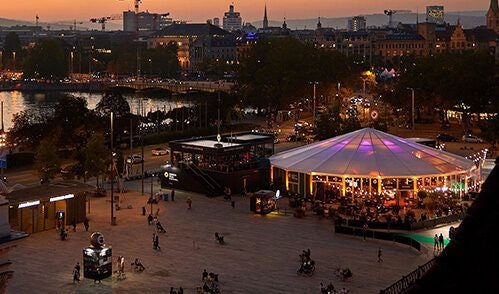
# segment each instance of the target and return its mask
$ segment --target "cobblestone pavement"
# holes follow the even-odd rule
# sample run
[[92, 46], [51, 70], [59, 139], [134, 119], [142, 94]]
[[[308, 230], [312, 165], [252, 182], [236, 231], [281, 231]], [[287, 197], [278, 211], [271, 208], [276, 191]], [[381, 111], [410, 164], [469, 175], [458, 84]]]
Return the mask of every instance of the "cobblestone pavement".
[[[123, 208], [116, 212], [117, 226], [110, 226], [110, 198], [92, 198], [89, 217], [90, 221], [90, 232], [84, 232], [82, 224], [78, 224], [77, 232], [70, 231], [68, 240], [62, 242], [54, 230], [33, 234], [8, 253], [13, 263], [14, 277], [9, 284], [7, 293], [168, 293], [170, 288], [183, 286], [185, 293], [196, 293], [196, 288], [201, 286], [201, 274], [204, 269], [219, 274], [221, 293], [319, 293], [319, 283], [332, 281], [336, 288], [346, 287], [353, 293], [377, 293], [431, 258], [431, 254], [422, 254], [408, 247], [390, 242], [371, 240], [364, 241], [360, 238], [334, 234], [331, 220], [308, 215], [302, 219], [286, 216], [269, 215], [263, 216], [253, 215], [249, 210], [249, 199], [235, 196], [236, 205], [234, 209], [220, 198], [210, 199], [203, 196], [176, 191], [175, 203], [162, 201], [153, 207], [154, 212], [159, 208], [159, 219], [168, 232], [160, 236], [161, 251], [152, 250], [152, 236], [155, 226], [149, 226], [141, 208], [145, 205], [149, 214], [150, 206], [145, 203], [149, 196], [134, 192], [127, 193], [121, 207], [132, 205], [131, 209]], [[82, 262], [82, 249], [87, 246], [90, 233], [98, 230], [104, 234], [107, 244], [113, 247], [113, 269], [119, 255], [125, 256], [126, 280], [117, 281], [116, 275], [103, 281], [101, 285], [94, 284], [92, 280], [83, 279], [79, 284], [72, 284], [72, 270], [77, 261]], [[299, 266], [299, 252], [310, 247], [312, 257], [316, 262], [316, 273], [311, 277], [297, 276], [296, 271]], [[334, 274], [336, 267], [349, 267], [353, 273], [351, 281], [341, 282]], [[130, 264], [136, 256], [140, 258], [147, 269], [141, 273], [132, 273]], [[226, 245], [220, 245], [215, 240], [215, 231], [225, 236]], [[383, 263], [377, 263], [377, 251], [380, 246], [383, 250]], [[192, 209], [188, 211], [186, 201], [189, 195], [193, 201]]]

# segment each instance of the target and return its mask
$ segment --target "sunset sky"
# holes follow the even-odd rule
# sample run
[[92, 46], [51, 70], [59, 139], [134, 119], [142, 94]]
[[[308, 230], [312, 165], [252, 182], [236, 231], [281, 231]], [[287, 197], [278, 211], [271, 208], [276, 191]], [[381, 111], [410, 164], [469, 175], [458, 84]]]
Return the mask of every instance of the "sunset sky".
[[[270, 20], [281, 20], [284, 16], [289, 19], [302, 18], [312, 18], [320, 15], [324, 17], [336, 17], [360, 14], [382, 13], [383, 9], [402, 9], [415, 11], [418, 9], [422, 13], [427, 5], [444, 5], [446, 11], [480, 10], [488, 10], [489, 0], [430, 0], [426, 1], [416, 0], [266, 0], [239, 0], [234, 2], [237, 11], [241, 12], [244, 21], [252, 21], [262, 19], [264, 3], [267, 2], [269, 16]], [[72, 20], [70, 19], [86, 20], [93, 17], [101, 17], [120, 13], [124, 10], [133, 9], [133, 0], [1, 0], [3, 5], [0, 10], [0, 18], [34, 20], [36, 14], [40, 15], [40, 21]], [[207, 18], [222, 17], [232, 0], [142, 0], [141, 10], [148, 10], [152, 12], [170, 12], [172, 17], [177, 20], [184, 20], [192, 22], [204, 22]]]

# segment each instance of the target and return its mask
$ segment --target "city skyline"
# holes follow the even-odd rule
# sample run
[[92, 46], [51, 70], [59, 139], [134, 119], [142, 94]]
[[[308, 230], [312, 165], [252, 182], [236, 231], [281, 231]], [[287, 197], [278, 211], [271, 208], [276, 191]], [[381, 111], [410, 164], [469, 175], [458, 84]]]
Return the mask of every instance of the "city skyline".
[[[405, 10], [418, 11], [423, 14], [427, 5], [444, 5], [446, 11], [461, 11], [488, 10], [490, 0], [469, 1], [465, 0], [457, 0], [425, 1], [410, 0], [403, 4], [395, 0], [381, 0], [374, 3], [368, 3], [358, 0], [338, 0], [331, 3], [321, 0], [294, 0], [282, 1], [272, 0], [242, 1], [212, 0], [208, 1], [192, 0], [172, 0], [167, 3], [157, 0], [143, 0], [139, 10], [161, 13], [169, 12], [174, 19], [192, 22], [203, 22], [214, 17], [221, 18], [231, 3], [234, 3], [236, 10], [240, 12], [244, 22], [252, 22], [262, 20], [265, 2], [266, 2], [270, 20], [279, 20], [285, 17], [289, 19], [298, 19], [313, 18], [318, 16], [327, 17], [344, 17], [356, 15], [383, 13], [383, 9]], [[49, 4], [34, 0], [21, 0], [10, 3], [7, 7], [3, 7], [0, 18], [34, 21], [36, 15], [40, 16], [40, 21], [46, 22], [76, 19], [83, 20], [90, 18], [120, 14], [126, 10], [133, 10], [133, 0], [104, 0], [99, 2], [99, 9], [97, 10], [94, 3], [87, 0], [54, 0]]]

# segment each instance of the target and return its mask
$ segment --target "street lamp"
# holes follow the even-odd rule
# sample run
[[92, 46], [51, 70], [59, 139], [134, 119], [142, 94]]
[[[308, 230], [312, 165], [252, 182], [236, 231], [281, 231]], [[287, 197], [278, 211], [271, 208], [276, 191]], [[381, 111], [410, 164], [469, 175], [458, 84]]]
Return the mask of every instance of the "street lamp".
[[150, 197], [147, 202], [149, 205], [150, 203], [150, 213], [152, 216], [153, 210], [153, 204], [157, 204], [158, 203], [156, 199], [154, 198], [153, 191], [153, 186], [154, 178], [155, 174], [153, 172], [151, 175], [151, 176]]
[[411, 91], [412, 93], [412, 101], [411, 105], [412, 109], [411, 112], [412, 128], [413, 134], [415, 131], [415, 97], [415, 89], [413, 88], [408, 87], [407, 89]]
[[313, 123], [315, 126], [316, 120], [316, 87], [319, 83], [316, 81], [312, 82], [309, 83], [313, 84]]
[[13, 68], [15, 72], [16, 69], [16, 52], [14, 51], [12, 52], [13, 58]]
[[113, 150], [113, 122], [114, 114], [115, 113], [111, 112], [110, 117], [110, 125], [111, 129], [110, 133], [111, 139], [110, 143], [112, 156], [111, 171], [111, 225], [116, 225], [116, 221], [114, 215], [114, 182], [115, 162], [115, 155], [116, 155]]

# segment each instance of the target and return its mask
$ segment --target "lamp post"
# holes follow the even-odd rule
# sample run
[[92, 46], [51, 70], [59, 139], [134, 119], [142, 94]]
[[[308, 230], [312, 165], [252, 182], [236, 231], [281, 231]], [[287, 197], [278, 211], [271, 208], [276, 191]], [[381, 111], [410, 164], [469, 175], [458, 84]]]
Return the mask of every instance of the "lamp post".
[[13, 58], [13, 68], [15, 72], [16, 69], [16, 52], [14, 51], [12, 52]]
[[148, 201], [148, 202], [150, 205], [150, 213], [152, 216], [153, 212], [153, 204], [157, 204], [157, 202], [155, 198], [154, 199], [153, 190], [153, 186], [154, 178], [155, 174], [153, 172], [151, 175], [151, 176], [150, 197]]
[[111, 142], [110, 144], [111, 148], [112, 159], [111, 168], [111, 225], [116, 225], [116, 223], [114, 215], [114, 170], [115, 172], [114, 166], [115, 168], [114, 160], [115, 154], [113, 150], [113, 118], [114, 114], [115, 113], [111, 112], [110, 116], [110, 120], [111, 132], [110, 130]]
[[415, 89], [413, 88], [408, 88], [410, 87], [406, 88], [412, 92], [411, 114], [412, 130], [413, 134], [415, 131]]
[[313, 123], [315, 126], [316, 120], [316, 86], [319, 84], [317, 83], [319, 82], [315, 81], [310, 83], [314, 84], [313, 85]]

